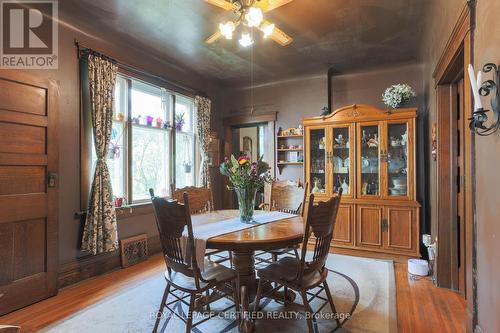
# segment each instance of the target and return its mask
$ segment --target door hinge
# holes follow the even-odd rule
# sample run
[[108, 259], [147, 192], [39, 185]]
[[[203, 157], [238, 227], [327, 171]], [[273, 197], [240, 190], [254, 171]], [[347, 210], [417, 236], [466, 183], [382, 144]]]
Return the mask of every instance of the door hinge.
[[382, 221], [382, 230], [383, 232], [388, 230], [388, 223], [387, 219], [384, 218]]

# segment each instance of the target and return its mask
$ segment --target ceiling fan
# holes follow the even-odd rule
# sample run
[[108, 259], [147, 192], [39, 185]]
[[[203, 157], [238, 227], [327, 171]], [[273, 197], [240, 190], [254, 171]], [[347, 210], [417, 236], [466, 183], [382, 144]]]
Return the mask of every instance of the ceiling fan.
[[263, 38], [270, 38], [277, 43], [283, 46], [289, 45], [294, 39], [288, 35], [264, 18], [264, 14], [284, 5], [289, 3], [294, 0], [204, 0], [208, 3], [228, 11], [232, 11], [237, 14], [237, 18], [223, 23], [219, 23], [219, 30], [209, 37], [205, 42], [211, 44], [223, 37], [227, 39], [232, 39], [234, 32], [238, 26], [243, 25], [244, 29], [239, 41], [240, 45], [247, 47], [255, 43], [250, 33], [250, 29], [255, 28], [262, 32]]

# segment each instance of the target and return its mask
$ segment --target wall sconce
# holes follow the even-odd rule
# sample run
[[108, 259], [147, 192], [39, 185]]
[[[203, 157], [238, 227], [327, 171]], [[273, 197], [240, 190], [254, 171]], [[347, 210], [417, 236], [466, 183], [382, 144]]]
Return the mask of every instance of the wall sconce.
[[[488, 63], [483, 66], [482, 72], [486, 73], [493, 72], [493, 79], [482, 82], [482, 73], [479, 71], [476, 79], [472, 65], [469, 64], [469, 76], [473, 93], [474, 101], [474, 111], [471, 119], [469, 118], [470, 122], [469, 126], [472, 131], [481, 136], [487, 136], [492, 134], [500, 128], [499, 92], [498, 87], [500, 83], [500, 74], [498, 66], [492, 63]], [[489, 96], [491, 93], [491, 102], [490, 102], [494, 118], [494, 122], [488, 126], [484, 125], [488, 120], [487, 112], [491, 110], [484, 109], [481, 102], [481, 96]]]

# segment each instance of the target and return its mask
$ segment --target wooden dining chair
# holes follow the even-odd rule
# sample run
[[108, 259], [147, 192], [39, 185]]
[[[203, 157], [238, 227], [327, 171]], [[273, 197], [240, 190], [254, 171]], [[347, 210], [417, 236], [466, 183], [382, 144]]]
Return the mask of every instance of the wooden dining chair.
[[[173, 184], [171, 186], [171, 198], [182, 203], [184, 193], [187, 193], [190, 204], [190, 213], [194, 214], [210, 212], [214, 210], [213, 195], [211, 188], [199, 187], [190, 186], [178, 189], [177, 190]], [[217, 263], [221, 263], [229, 261], [232, 266], [232, 253], [229, 251], [224, 251], [211, 249], [207, 249], [206, 254], [209, 260], [212, 260]]]
[[0, 325], [0, 333], [16, 333], [20, 332], [21, 328], [22, 327], [17, 326], [5, 325]]
[[[161, 302], [153, 332], [157, 331], [165, 307], [173, 314], [186, 323], [186, 332], [191, 332], [191, 329], [214, 316], [212, 315], [204, 318], [193, 324], [193, 311], [201, 311], [204, 307], [208, 309], [210, 304], [224, 297], [228, 298], [232, 295], [234, 304], [221, 311], [224, 312], [234, 307], [239, 311], [238, 291], [239, 287], [239, 277], [235, 270], [213, 262], [205, 260], [204, 271], [200, 271], [196, 258], [195, 246], [188, 194], [184, 192], [183, 203], [173, 200], [167, 200], [163, 198], [155, 197], [153, 189], [150, 189], [151, 198], [153, 205], [162, 248], [167, 269], [164, 275], [167, 283]], [[187, 314], [176, 312], [171, 305], [178, 302], [182, 302], [189, 307]], [[191, 254], [189, 259], [185, 260], [185, 255], [181, 240], [186, 227], [188, 233], [186, 250]], [[169, 294], [173, 299], [172, 301], [168, 301]], [[217, 289], [217, 294], [209, 292]], [[181, 295], [174, 293], [174, 291], [179, 291]]]
[[172, 199], [176, 200], [182, 203], [184, 193], [187, 193], [189, 198], [190, 204], [190, 213], [193, 214], [209, 212], [214, 210], [213, 200], [213, 196], [212, 192], [210, 188], [202, 187], [197, 187], [191, 186], [178, 189], [177, 190], [173, 184], [171, 186], [171, 195]]
[[[300, 259], [289, 257], [283, 257], [257, 272], [259, 279], [254, 311], [258, 310], [260, 301], [263, 283], [272, 283], [276, 286], [267, 292], [264, 296], [283, 288], [286, 296], [289, 288], [301, 294], [306, 315], [309, 333], [317, 331], [317, 325], [311, 318], [329, 303], [333, 312], [337, 314], [331, 293], [327, 282], [328, 270], [325, 265], [328, 257], [331, 242], [333, 235], [336, 218], [342, 194], [342, 188], [338, 194], [334, 195], [330, 200], [314, 204], [314, 195], [310, 194], [305, 228]], [[306, 260], [307, 246], [311, 234], [315, 236], [314, 251], [311, 258]], [[325, 301], [313, 314], [309, 302], [315, 298], [319, 298]], [[335, 318], [338, 326], [342, 325], [336, 314]], [[324, 289], [327, 299], [319, 295]], [[313, 293], [309, 291], [318, 287], [320, 289]], [[285, 296], [284, 303], [288, 304]]]
[[[282, 181], [273, 181], [271, 185], [270, 196], [270, 202], [261, 205], [265, 210], [278, 211], [303, 216], [308, 183], [302, 184], [301, 183], [288, 180]], [[281, 255], [293, 252], [296, 258], [299, 258], [298, 250], [298, 246], [292, 246], [287, 248], [272, 250], [258, 255], [260, 261], [266, 261], [270, 253], [272, 262], [277, 261], [278, 256]]]

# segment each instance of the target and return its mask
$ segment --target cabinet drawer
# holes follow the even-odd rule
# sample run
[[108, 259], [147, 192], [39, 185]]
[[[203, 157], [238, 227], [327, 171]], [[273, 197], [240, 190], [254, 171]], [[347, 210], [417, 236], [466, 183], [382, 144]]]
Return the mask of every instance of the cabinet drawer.
[[353, 233], [354, 219], [353, 205], [345, 204], [340, 204], [336, 219], [333, 240], [333, 244], [341, 246], [350, 246], [354, 245]]
[[386, 234], [384, 247], [391, 250], [414, 251], [416, 247], [417, 238], [416, 231], [416, 219], [415, 208], [409, 207], [386, 206], [384, 209], [385, 211]]
[[361, 247], [370, 248], [382, 248], [383, 246], [382, 228], [383, 210], [383, 206], [369, 205], [357, 205], [356, 220], [357, 230], [356, 245]]

